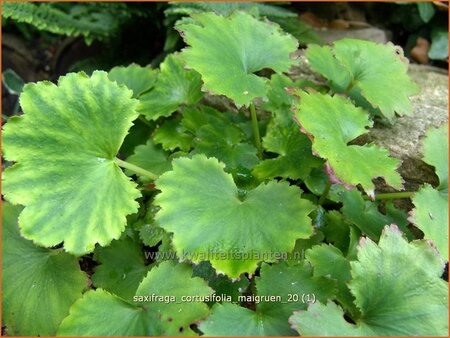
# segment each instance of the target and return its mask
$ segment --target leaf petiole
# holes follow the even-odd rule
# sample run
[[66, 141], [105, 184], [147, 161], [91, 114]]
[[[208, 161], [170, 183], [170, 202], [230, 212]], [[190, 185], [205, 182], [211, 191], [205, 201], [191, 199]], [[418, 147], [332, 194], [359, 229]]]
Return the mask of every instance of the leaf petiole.
[[323, 192], [318, 201], [318, 205], [322, 205], [325, 201], [325, 200], [329, 193], [331, 187], [331, 183], [328, 179], [327, 185], [325, 187]]
[[[412, 197], [416, 192], [409, 192], [407, 191], [405, 192], [385, 193], [377, 194], [374, 199], [375, 200], [380, 200], [399, 199], [404, 199]], [[373, 200], [368, 196], [367, 195], [363, 196], [364, 201], [365, 200]]]
[[255, 106], [253, 102], [251, 102], [250, 105], [250, 109], [252, 122], [252, 126], [254, 138], [254, 141], [258, 151], [258, 155], [261, 159], [262, 153], [262, 148], [260, 136], [258, 123]]
[[128, 169], [136, 173], [147, 177], [153, 180], [156, 180], [159, 176], [155, 174], [140, 167], [125, 161], [121, 160], [116, 157], [115, 161], [117, 165], [123, 168]]

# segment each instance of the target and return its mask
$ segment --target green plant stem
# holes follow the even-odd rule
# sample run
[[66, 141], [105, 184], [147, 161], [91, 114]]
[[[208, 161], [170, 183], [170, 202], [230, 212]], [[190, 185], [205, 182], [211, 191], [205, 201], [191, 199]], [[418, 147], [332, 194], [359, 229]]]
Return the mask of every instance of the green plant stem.
[[[416, 192], [398, 192], [394, 193], [386, 193], [378, 194], [375, 196], [375, 200], [381, 200], [400, 199], [404, 199], [412, 197]], [[362, 197], [366, 200], [370, 200], [372, 199], [368, 196], [364, 196]]]
[[322, 205], [327, 197], [331, 187], [331, 183], [332, 182], [328, 181], [323, 192], [318, 201], [318, 205]]
[[258, 123], [255, 106], [253, 102], [250, 103], [250, 108], [252, 123], [253, 132], [255, 144], [257, 148], [259, 157], [261, 158], [262, 154], [262, 148], [260, 136]]
[[346, 92], [347, 96], [355, 84], [355, 82], [353, 79], [349, 84], [345, 90], [345, 94]]
[[156, 180], [158, 177], [159, 176], [155, 174], [140, 167], [125, 161], [115, 158], [115, 160], [116, 164], [123, 168], [128, 169], [136, 173], [147, 177], [153, 180]]
[[152, 126], [148, 120], [142, 115], [141, 114], [138, 118], [139, 120], [145, 124], [150, 127], [152, 127]]

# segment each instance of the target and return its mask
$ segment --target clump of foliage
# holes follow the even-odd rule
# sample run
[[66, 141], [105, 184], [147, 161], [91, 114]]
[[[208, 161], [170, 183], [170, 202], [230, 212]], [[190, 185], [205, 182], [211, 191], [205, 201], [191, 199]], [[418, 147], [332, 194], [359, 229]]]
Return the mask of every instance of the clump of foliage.
[[[437, 187], [426, 185], [417, 192], [378, 195], [372, 180], [381, 176], [391, 187], [402, 190], [402, 179], [397, 171], [400, 161], [389, 156], [387, 151], [373, 144], [355, 144], [351, 142], [367, 132], [376, 117], [395, 124], [395, 115], [412, 114], [409, 98], [419, 90], [407, 75], [407, 63], [397, 47], [349, 39], [336, 42], [333, 47], [310, 45], [305, 53], [311, 67], [329, 82], [322, 86], [303, 80], [293, 81], [284, 74], [298, 62], [293, 58], [299, 43], [276, 23], [235, 10], [225, 15], [208, 12], [195, 13], [177, 22], [176, 28], [188, 46], [180, 53], [167, 56], [159, 69], [134, 65], [113, 68], [110, 72], [71, 73], [61, 77], [56, 85], [47, 81], [26, 84], [19, 99], [24, 115], [10, 118], [2, 130], [4, 159], [15, 163], [3, 172], [3, 316], [9, 335], [119, 336], [124, 335], [318, 335], [447, 335], [447, 282], [440, 278], [448, 259], [447, 126], [431, 130], [424, 141], [424, 161], [435, 167], [441, 184]], [[407, 213], [382, 198], [413, 196], [412, 223], [424, 232], [424, 239], [413, 238]], [[206, 98], [218, 96], [233, 109], [221, 109]], [[79, 260], [95, 262], [94, 272], [80, 270]]]
[[68, 36], [82, 36], [89, 45], [94, 40], [101, 40], [110, 39], [116, 35], [123, 24], [134, 16], [144, 15], [144, 13], [129, 7], [124, 3], [57, 3], [10, 2], [2, 2], [2, 18], [14, 20], [14, 22], [30, 24], [40, 30]]

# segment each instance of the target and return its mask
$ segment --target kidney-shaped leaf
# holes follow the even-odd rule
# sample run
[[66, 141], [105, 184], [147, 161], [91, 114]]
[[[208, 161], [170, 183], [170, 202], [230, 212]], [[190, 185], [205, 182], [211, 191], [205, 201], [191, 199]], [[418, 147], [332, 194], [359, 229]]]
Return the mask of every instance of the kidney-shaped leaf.
[[288, 323], [289, 316], [295, 311], [307, 308], [307, 299], [314, 297], [316, 301], [324, 302], [335, 294], [335, 282], [323, 277], [313, 277], [311, 268], [307, 263], [290, 266], [284, 261], [273, 265], [263, 264], [261, 268], [260, 277], [256, 279], [257, 294], [254, 299], [256, 304], [256, 312], [235, 304], [216, 304], [212, 309], [210, 317], [206, 320], [200, 323], [199, 328], [206, 336], [274, 336], [279, 335], [286, 336], [294, 334]]
[[159, 75], [154, 89], [140, 97], [140, 103], [138, 110], [150, 120], [156, 120], [162, 116], [166, 117], [172, 115], [181, 105], [189, 105], [197, 103], [202, 97], [201, 87], [202, 83], [199, 74], [195, 71], [185, 69], [185, 65], [179, 55], [169, 55], [160, 65], [161, 71]]
[[425, 185], [416, 193], [412, 199], [415, 208], [412, 210], [410, 219], [424, 234], [424, 238], [432, 240], [444, 258], [448, 261], [448, 193], [439, 191], [429, 185]]
[[224, 95], [233, 100], [237, 106], [248, 105], [255, 97], [266, 97], [266, 79], [253, 74], [268, 67], [278, 73], [286, 72], [293, 63], [289, 55], [297, 49], [298, 43], [293, 37], [282, 32], [278, 24], [261, 21], [244, 12], [238, 11], [227, 17], [222, 16], [212, 13], [200, 13], [191, 15], [194, 20], [180, 20], [177, 27], [189, 47], [182, 52], [187, 65], [200, 73], [204, 82], [204, 89], [210, 91], [215, 94]]
[[407, 115], [412, 113], [412, 106], [409, 97], [418, 93], [418, 86], [407, 76], [408, 60], [402, 56], [403, 51], [392, 44], [382, 45], [369, 41], [350, 39], [335, 41], [333, 49], [327, 46], [319, 47], [314, 45], [307, 49], [306, 56], [312, 68], [327, 78], [338, 91], [347, 91], [349, 95], [357, 97], [360, 93], [374, 108], [378, 108], [384, 116], [391, 120], [396, 113], [400, 115]]
[[119, 84], [123, 84], [133, 91], [133, 97], [139, 97], [143, 93], [151, 89], [154, 85], [156, 81], [157, 77], [157, 71], [152, 69], [148, 67], [142, 67], [136, 64], [131, 64], [126, 67], [122, 66], [118, 66], [111, 69], [108, 74], [109, 79], [115, 81]]
[[113, 160], [126, 134], [137, 114], [135, 110], [138, 101], [131, 99], [132, 91], [109, 80], [106, 72], [94, 72], [91, 78], [82, 73], [72, 73], [61, 77], [57, 86], [47, 81], [26, 85], [19, 100], [25, 115], [10, 119], [3, 130], [3, 149], [6, 160], [18, 162], [3, 173], [3, 193], [10, 202], [26, 205], [19, 218], [19, 223], [22, 235], [43, 246], [54, 246], [64, 241], [64, 248], [69, 252], [80, 255], [93, 250], [95, 244], [105, 245], [118, 238], [126, 225], [126, 215], [136, 212], [138, 204], [134, 200], [140, 195], [134, 184], [125, 175]]
[[69, 314], [69, 308], [76, 300], [82, 296], [82, 292], [87, 285], [86, 275], [81, 271], [76, 257], [64, 252], [38, 247], [31, 242], [20, 236], [17, 219], [22, 207], [12, 205], [6, 202], [2, 202], [2, 238], [3, 242], [2, 251], [2, 306], [3, 324], [7, 326], [8, 335], [33, 336], [31, 335], [50, 336], [55, 335], [57, 329], [62, 320]]
[[361, 311], [361, 318], [356, 320], [356, 325], [351, 324], [343, 318], [343, 310], [332, 302], [325, 305], [317, 303], [310, 306], [308, 310], [295, 313], [290, 319], [293, 325], [302, 335], [311, 336], [321, 336], [325, 335], [342, 336], [350, 335], [363, 336], [375, 335], [380, 336], [436, 336], [448, 334], [448, 283], [440, 278], [444, 268], [444, 262], [435, 249], [423, 240], [408, 243], [395, 225], [386, 226], [378, 245], [366, 238], [360, 242], [358, 253], [358, 261], [351, 262], [351, 268], [352, 280], [349, 284], [350, 289], [355, 298], [355, 303]]
[[296, 117], [304, 131], [313, 139], [313, 151], [323, 158], [327, 159], [335, 176], [341, 181], [350, 185], [360, 184], [369, 196], [374, 194], [374, 186], [372, 179], [378, 177], [384, 177], [386, 183], [396, 188], [402, 188], [402, 180], [396, 169], [398, 165], [398, 160], [388, 156], [388, 151], [373, 145], [347, 145], [350, 141], [367, 132], [366, 128], [372, 125], [367, 115], [363, 110], [352, 105], [350, 101], [337, 95], [331, 96], [318, 93], [310, 94], [300, 91], [300, 104]]
[[182, 259], [188, 259], [194, 262], [209, 260], [216, 270], [234, 278], [245, 272], [252, 274], [256, 269], [258, 262], [276, 260], [276, 255], [292, 251], [297, 238], [308, 238], [312, 232], [311, 222], [307, 215], [313, 210], [312, 204], [300, 197], [300, 190], [285, 183], [269, 182], [247, 192], [239, 191], [235, 184], [231, 175], [224, 172], [224, 165], [213, 158], [208, 158], [203, 155], [196, 155], [191, 158], [181, 158], [173, 161], [173, 171], [166, 172], [155, 182], [161, 191], [154, 200], [161, 208], [156, 217], [157, 224], [169, 232], [174, 233], [173, 243], [178, 255]]
[[424, 238], [429, 239], [433, 241], [444, 258], [448, 261], [448, 161], [448, 123], [438, 128], [433, 128], [428, 131], [423, 142], [424, 157], [424, 161], [434, 166], [440, 182], [439, 188], [435, 189], [428, 184], [423, 187], [413, 196], [412, 201], [415, 207], [411, 213], [411, 221], [420, 229], [424, 232]]
[[191, 336], [196, 334], [189, 328], [191, 324], [204, 318], [208, 315], [208, 306], [202, 301], [212, 294], [213, 290], [208, 287], [205, 281], [197, 277], [192, 278], [192, 268], [187, 265], [166, 261], [151, 270], [138, 287], [134, 299], [135, 303], [128, 302], [101, 289], [88, 292], [71, 307], [69, 316], [64, 319], [58, 331], [58, 335], [67, 336], [163, 336], [186, 335]]

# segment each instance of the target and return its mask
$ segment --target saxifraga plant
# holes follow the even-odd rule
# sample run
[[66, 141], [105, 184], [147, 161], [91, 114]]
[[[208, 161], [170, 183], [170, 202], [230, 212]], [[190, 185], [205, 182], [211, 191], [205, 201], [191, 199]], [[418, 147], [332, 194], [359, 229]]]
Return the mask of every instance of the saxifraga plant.
[[[168, 56], [158, 69], [133, 65], [91, 74], [71, 73], [61, 77], [56, 85], [47, 81], [26, 84], [19, 100], [24, 115], [10, 118], [3, 129], [3, 158], [14, 163], [3, 172], [3, 319], [9, 335], [117, 336], [126, 335], [376, 335], [448, 335], [448, 283], [441, 278], [448, 255], [448, 155], [448, 126], [430, 130], [423, 141], [424, 161], [435, 167], [440, 186], [425, 185], [418, 191], [377, 194], [373, 179], [381, 176], [390, 187], [401, 190], [403, 181], [397, 170], [400, 162], [375, 144], [358, 145], [349, 143], [372, 127], [374, 117], [395, 123], [395, 116], [413, 113], [409, 98], [419, 90], [407, 75], [407, 65], [398, 47], [345, 38], [331, 46], [310, 45], [305, 53], [311, 68], [327, 80], [327, 86], [302, 80], [294, 81], [284, 75], [296, 62], [297, 41], [274, 23], [238, 10], [230, 14], [196, 13], [177, 22], [176, 28], [188, 46], [180, 53]], [[205, 93], [219, 97], [238, 108], [227, 112], [206, 104]], [[391, 204], [391, 199], [412, 197], [414, 208], [410, 215]], [[94, 274], [80, 270], [79, 259], [95, 261]], [[416, 239], [408, 227], [411, 223], [424, 232], [424, 239]], [[268, 69], [274, 72], [268, 79], [260, 74]]]

